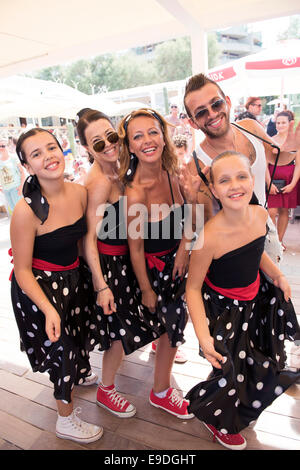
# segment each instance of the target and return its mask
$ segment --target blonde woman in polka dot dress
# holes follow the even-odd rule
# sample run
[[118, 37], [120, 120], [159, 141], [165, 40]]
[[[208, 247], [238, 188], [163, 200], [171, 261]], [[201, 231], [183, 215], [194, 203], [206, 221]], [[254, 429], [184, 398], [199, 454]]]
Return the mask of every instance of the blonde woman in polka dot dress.
[[[300, 337], [298, 322], [290, 298], [292, 293], [285, 277], [264, 251], [264, 242], [266, 233], [267, 211], [258, 205], [250, 205], [254, 182], [248, 160], [245, 156], [235, 152], [225, 152], [214, 159], [211, 169], [211, 188], [215, 196], [221, 201], [223, 209], [204, 226], [204, 237], [192, 252], [186, 292], [188, 306], [198, 340], [207, 360], [212, 364], [213, 370], [206, 381], [201, 382], [190, 390], [186, 397], [190, 400], [189, 410], [195, 414], [222, 445], [231, 449], [244, 449], [247, 442], [239, 432], [257, 419], [263, 410], [291, 385], [299, 379], [300, 372], [283, 370], [285, 362], [284, 340], [294, 341]], [[264, 272], [272, 279], [273, 284], [266, 279]]]
[[23, 192], [24, 198], [19, 201], [15, 208], [11, 222], [11, 241], [14, 266], [11, 287], [12, 304], [20, 334], [21, 346], [26, 353], [34, 372], [48, 372], [54, 387], [54, 394], [58, 410], [56, 433], [58, 437], [84, 443], [93, 442], [101, 437], [103, 430], [98, 426], [84, 422], [78, 416], [80, 409], [73, 410], [73, 401], [72, 397], [74, 385], [88, 383], [91, 376], [89, 353], [94, 348], [94, 340], [89, 333], [94, 325], [92, 317], [92, 305], [88, 304], [91, 292], [83, 280], [79, 264], [78, 242], [86, 233], [85, 211], [87, 203], [86, 190], [80, 185], [64, 182], [64, 156], [59, 143], [51, 133], [40, 128], [31, 130], [19, 137], [16, 150], [21, 162], [30, 174], [24, 185]]
[[[184, 299], [185, 280], [189, 259], [189, 244], [182, 224], [184, 217], [184, 199], [180, 189], [177, 174], [177, 158], [168, 134], [168, 125], [162, 116], [148, 107], [132, 112], [121, 121], [119, 131], [122, 142], [120, 156], [120, 176], [126, 187], [125, 193], [128, 207], [128, 239], [132, 264], [141, 290], [141, 311], [144, 319], [159, 330], [159, 338], [157, 345], [153, 387], [148, 398], [151, 404], [181, 419], [189, 419], [195, 416], [187, 410], [188, 401], [182, 398], [176, 389], [170, 386], [171, 372], [177, 349], [184, 341], [184, 330], [187, 320], [187, 311]], [[142, 221], [137, 215], [142, 209]], [[136, 224], [143, 227], [135, 230]]]

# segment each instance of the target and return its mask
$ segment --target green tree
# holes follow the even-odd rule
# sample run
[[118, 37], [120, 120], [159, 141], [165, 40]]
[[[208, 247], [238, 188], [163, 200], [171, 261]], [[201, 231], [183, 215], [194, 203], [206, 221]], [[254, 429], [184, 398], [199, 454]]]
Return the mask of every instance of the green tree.
[[63, 82], [64, 80], [64, 67], [59, 65], [51, 67], [49, 67], [41, 70], [35, 73], [33, 77], [44, 80], [57, 81]]
[[279, 40], [290, 39], [299, 39], [300, 35], [300, 15], [295, 15], [289, 18], [289, 26], [285, 31], [281, 33], [277, 36]]
[[155, 49], [153, 64], [156, 70], [160, 82], [184, 79], [191, 74], [192, 69], [191, 58], [191, 45], [189, 37], [184, 37], [160, 43]]
[[[36, 73], [34, 77], [46, 80], [59, 81], [88, 94], [96, 93], [104, 87], [109, 91], [146, 85], [168, 81], [181, 80], [192, 74], [191, 51], [190, 37], [181, 37], [158, 44], [151, 55], [140, 54], [137, 49], [128, 51], [121, 54], [105, 54], [89, 59], [83, 59], [64, 66], [49, 67]], [[208, 33], [208, 51], [209, 67], [215, 65], [219, 52], [215, 33]]]
[[207, 38], [208, 52], [208, 68], [210, 68], [214, 67], [218, 65], [218, 60], [220, 55], [221, 49], [219, 44], [217, 40], [217, 36], [216, 33], [212, 32], [208, 34]]

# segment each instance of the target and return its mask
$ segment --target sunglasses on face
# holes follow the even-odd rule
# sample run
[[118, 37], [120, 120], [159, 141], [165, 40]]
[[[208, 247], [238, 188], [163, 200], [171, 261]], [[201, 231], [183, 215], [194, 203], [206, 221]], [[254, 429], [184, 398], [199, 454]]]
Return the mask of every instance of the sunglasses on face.
[[0, 148], [6, 148], [6, 145], [0, 145]]
[[262, 106], [262, 104], [259, 104], [253, 103], [252, 106], [256, 106], [261, 108]]
[[[106, 140], [111, 144], [116, 144], [119, 140], [119, 136], [117, 132], [111, 132], [106, 135]], [[101, 152], [104, 150], [105, 146], [106, 145], [105, 140], [102, 139], [97, 141], [93, 144], [93, 150], [96, 152]]]
[[208, 116], [209, 112], [209, 107], [215, 112], [219, 111], [224, 105], [225, 104], [225, 100], [224, 99], [220, 99], [218, 100], [217, 100], [213, 103], [207, 107], [200, 110], [196, 113], [194, 119], [197, 120], [198, 120], [206, 116]]

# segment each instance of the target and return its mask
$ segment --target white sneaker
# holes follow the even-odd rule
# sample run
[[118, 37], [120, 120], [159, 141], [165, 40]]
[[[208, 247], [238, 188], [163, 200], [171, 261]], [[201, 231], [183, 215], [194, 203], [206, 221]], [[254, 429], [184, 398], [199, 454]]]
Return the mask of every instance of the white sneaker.
[[91, 372], [91, 374], [85, 377], [85, 378], [84, 382], [79, 384], [79, 385], [84, 386], [89, 386], [95, 384], [97, 382], [98, 378], [97, 374], [96, 374], [93, 372]]
[[81, 420], [77, 415], [81, 412], [81, 408], [77, 407], [70, 415], [66, 417], [58, 416], [56, 427], [56, 436], [63, 439], [66, 439], [81, 443], [90, 443], [100, 439], [103, 433], [103, 428], [92, 424], [87, 423]]

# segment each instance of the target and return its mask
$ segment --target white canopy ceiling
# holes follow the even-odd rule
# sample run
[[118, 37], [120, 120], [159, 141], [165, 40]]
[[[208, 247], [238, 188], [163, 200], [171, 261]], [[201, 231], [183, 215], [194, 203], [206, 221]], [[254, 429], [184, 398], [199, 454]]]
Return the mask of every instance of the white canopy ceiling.
[[205, 0], [110, 0], [53, 0], [49, 1], [33, 0], [1, 0], [0, 9], [1, 24], [0, 31], [0, 76], [8, 76], [18, 73], [27, 72], [56, 64], [145, 44], [184, 35], [198, 36], [199, 32], [276, 17], [292, 15], [300, 12], [300, 0], [216, 0], [211, 4]]

